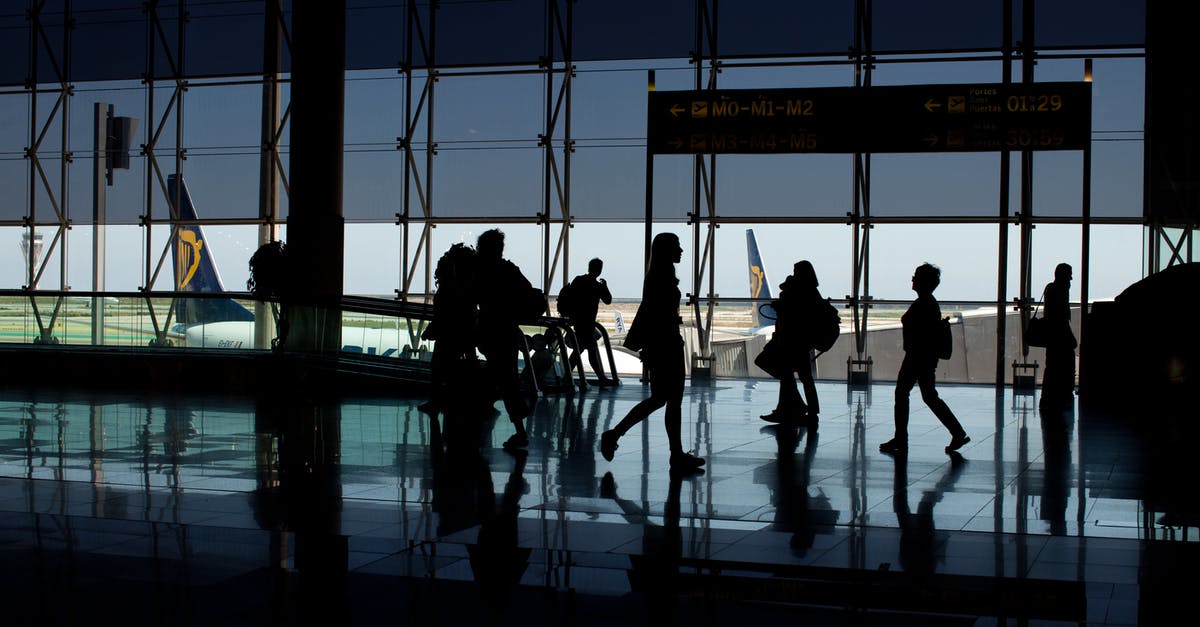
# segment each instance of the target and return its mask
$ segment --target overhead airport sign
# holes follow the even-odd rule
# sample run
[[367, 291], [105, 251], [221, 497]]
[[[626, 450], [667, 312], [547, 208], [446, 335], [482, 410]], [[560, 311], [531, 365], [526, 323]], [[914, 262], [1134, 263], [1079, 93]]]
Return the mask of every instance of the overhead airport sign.
[[1091, 83], [1035, 83], [1031, 84], [945, 84], [906, 86], [743, 90], [651, 91], [648, 102], [648, 149], [654, 154], [769, 153], [837, 153], [970, 152], [1016, 150], [1081, 150], [1089, 145], [1091, 130]]

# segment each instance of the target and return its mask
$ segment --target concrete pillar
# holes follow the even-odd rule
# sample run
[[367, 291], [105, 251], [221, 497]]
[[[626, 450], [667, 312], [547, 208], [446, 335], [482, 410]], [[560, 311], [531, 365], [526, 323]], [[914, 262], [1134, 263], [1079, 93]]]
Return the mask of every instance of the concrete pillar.
[[290, 192], [287, 244], [299, 290], [289, 312], [291, 326], [286, 345], [289, 350], [334, 354], [340, 349], [340, 313], [335, 304], [342, 294], [343, 277], [344, 221], [342, 214], [342, 195], [345, 41], [345, 0], [323, 0], [319, 2], [301, 2], [293, 4], [290, 154]]

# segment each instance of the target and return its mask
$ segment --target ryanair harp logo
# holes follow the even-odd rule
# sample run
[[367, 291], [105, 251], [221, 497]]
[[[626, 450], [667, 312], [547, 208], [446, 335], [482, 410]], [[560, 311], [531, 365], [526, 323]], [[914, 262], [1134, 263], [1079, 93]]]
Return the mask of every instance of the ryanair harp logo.
[[751, 295], [753, 298], [757, 298], [761, 296], [764, 285], [765, 274], [759, 265], [750, 265], [751, 279]]
[[179, 234], [176, 250], [176, 264], [178, 281], [177, 290], [183, 290], [187, 287], [199, 268], [204, 240], [199, 239], [196, 230], [182, 230]]

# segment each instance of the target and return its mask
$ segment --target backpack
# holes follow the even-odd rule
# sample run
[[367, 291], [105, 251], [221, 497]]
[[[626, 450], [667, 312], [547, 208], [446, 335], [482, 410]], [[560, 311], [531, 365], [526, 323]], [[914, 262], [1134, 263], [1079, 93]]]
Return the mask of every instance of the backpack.
[[810, 340], [813, 348], [821, 352], [830, 350], [840, 334], [840, 315], [836, 306], [832, 304], [831, 299], [826, 299], [824, 303], [818, 306], [815, 312], [810, 330]]
[[568, 282], [563, 286], [558, 295], [556, 301], [556, 308], [561, 317], [572, 317], [575, 308], [576, 290], [573, 286], [573, 282]]
[[947, 360], [951, 358], [953, 353], [953, 337], [949, 317], [946, 317], [938, 322], [937, 341], [937, 357], [942, 360]]

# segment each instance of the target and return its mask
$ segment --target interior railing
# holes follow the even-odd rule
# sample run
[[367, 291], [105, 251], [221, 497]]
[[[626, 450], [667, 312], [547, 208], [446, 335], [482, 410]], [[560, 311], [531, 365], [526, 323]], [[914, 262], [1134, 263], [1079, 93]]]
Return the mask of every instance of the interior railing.
[[[246, 293], [145, 292], [101, 292], [0, 290], [0, 344], [63, 347], [118, 347], [162, 351], [279, 351], [279, 304], [262, 300]], [[421, 336], [433, 317], [433, 305], [380, 298], [345, 296], [336, 303], [341, 325], [341, 358], [382, 364], [400, 364], [427, 368], [436, 342]], [[519, 365], [523, 383], [539, 393], [569, 393], [588, 386], [582, 357], [573, 370], [569, 356], [578, 346], [567, 319], [548, 315], [521, 327]], [[602, 349], [606, 354], [611, 374], [617, 371], [608, 332], [597, 323]]]

